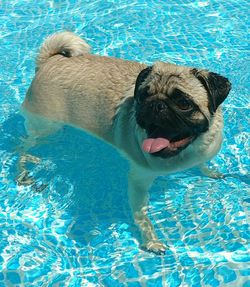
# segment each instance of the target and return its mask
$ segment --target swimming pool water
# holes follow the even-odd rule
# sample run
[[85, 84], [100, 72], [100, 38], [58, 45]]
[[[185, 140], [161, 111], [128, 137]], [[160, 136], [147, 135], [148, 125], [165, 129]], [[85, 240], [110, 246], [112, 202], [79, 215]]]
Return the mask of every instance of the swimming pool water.
[[[158, 1], [153, 0], [125, 1], [118, 0], [108, 1], [58, 1], [2, 0], [0, 4], [0, 55], [1, 59], [0, 74], [0, 228], [0, 286], [143, 286], [237, 286], [250, 287], [250, 232], [249, 223], [250, 207], [249, 172], [249, 2], [244, 0]], [[150, 205], [149, 214], [161, 239], [170, 246], [165, 256], [158, 256], [139, 250], [138, 233], [131, 216], [126, 192], [128, 164], [114, 149], [86, 134], [67, 126], [45, 140], [43, 144], [31, 150], [32, 154], [42, 157], [42, 164], [29, 167], [37, 181], [48, 183], [48, 188], [39, 194], [30, 188], [18, 186], [15, 181], [17, 163], [19, 156], [16, 147], [26, 135], [19, 108], [34, 74], [34, 61], [38, 48], [45, 37], [59, 30], [71, 30], [86, 38], [93, 48], [94, 53], [151, 63], [158, 60], [197, 67], [203, 67], [226, 76], [232, 81], [233, 88], [224, 104], [225, 126], [225, 138], [221, 152], [212, 162], [226, 177], [217, 181], [203, 176], [195, 169], [165, 177], [158, 178], [150, 191]]]

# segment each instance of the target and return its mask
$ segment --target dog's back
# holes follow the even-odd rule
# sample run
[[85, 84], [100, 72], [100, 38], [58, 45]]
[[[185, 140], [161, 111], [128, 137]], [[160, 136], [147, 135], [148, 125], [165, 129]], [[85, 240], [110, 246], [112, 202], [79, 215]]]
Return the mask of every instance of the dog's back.
[[[44, 43], [37, 58], [37, 69], [35, 77], [29, 89], [24, 102], [23, 107], [29, 111], [49, 118], [74, 125], [86, 129], [99, 136], [105, 138], [111, 127], [110, 125], [118, 107], [125, 98], [133, 95], [135, 82], [139, 72], [145, 67], [145, 65], [135, 62], [109, 57], [94, 55], [89, 53], [90, 49], [89, 45], [83, 40], [74, 34], [69, 32], [63, 32], [50, 36]], [[95, 117], [98, 112], [98, 119]]]

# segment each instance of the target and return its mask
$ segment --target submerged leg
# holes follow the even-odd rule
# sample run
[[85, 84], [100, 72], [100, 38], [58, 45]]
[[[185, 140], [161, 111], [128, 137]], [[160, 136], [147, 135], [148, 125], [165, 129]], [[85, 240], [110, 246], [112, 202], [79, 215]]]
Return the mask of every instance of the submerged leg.
[[[25, 118], [25, 128], [28, 136], [22, 139], [22, 144], [16, 148], [16, 150], [20, 156], [17, 166], [17, 171], [18, 175], [16, 178], [18, 185], [32, 185], [35, 183], [35, 179], [31, 176], [29, 171], [26, 166], [28, 163], [39, 164], [41, 161], [41, 159], [37, 157], [30, 154], [29, 150], [33, 147], [40, 144], [42, 139], [52, 133], [58, 130], [62, 126], [57, 123], [51, 122], [41, 117], [28, 112], [24, 112], [23, 114]], [[41, 189], [41, 187], [38, 188]]]
[[143, 174], [140, 169], [131, 168], [129, 175], [128, 190], [129, 200], [135, 222], [139, 229], [141, 233], [143, 242], [142, 247], [147, 250], [153, 252], [157, 254], [164, 254], [167, 246], [161, 242], [158, 238], [156, 234], [152, 223], [147, 215], [148, 203], [148, 191], [153, 182], [154, 178], [152, 175], [147, 174]]
[[209, 168], [208, 167], [206, 164], [203, 164], [199, 166], [199, 168], [202, 174], [208, 177], [216, 179], [221, 179], [225, 177], [226, 176], [218, 171], [218, 169], [217, 171], [215, 167]]
[[39, 164], [40, 162], [40, 158], [33, 156], [29, 154], [24, 154], [20, 156], [20, 157], [17, 168], [18, 170], [18, 175], [16, 178], [18, 185], [31, 185], [35, 182], [34, 181], [33, 177], [29, 175], [29, 171], [26, 168], [26, 164], [30, 162], [31, 163], [35, 164]]

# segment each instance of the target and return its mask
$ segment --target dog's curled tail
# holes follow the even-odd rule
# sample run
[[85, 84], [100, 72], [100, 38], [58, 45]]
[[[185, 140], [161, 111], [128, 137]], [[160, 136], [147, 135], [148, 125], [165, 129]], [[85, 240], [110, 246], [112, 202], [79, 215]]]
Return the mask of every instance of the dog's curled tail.
[[43, 64], [51, 57], [57, 54], [60, 54], [66, 57], [79, 56], [90, 52], [90, 47], [85, 41], [75, 34], [74, 33], [65, 31], [66, 32], [60, 32], [52, 35], [45, 40], [41, 47], [38, 55], [36, 60], [36, 64], [38, 68]]

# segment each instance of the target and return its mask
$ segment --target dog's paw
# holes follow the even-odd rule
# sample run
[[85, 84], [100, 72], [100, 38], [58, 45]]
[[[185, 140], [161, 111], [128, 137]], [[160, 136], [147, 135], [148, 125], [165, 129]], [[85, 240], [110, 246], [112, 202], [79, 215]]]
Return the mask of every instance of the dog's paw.
[[16, 181], [19, 186], [31, 186], [32, 190], [35, 192], [39, 193], [46, 189], [48, 186], [48, 184], [41, 183], [37, 183], [33, 177], [29, 175], [29, 172], [27, 171], [23, 171], [22, 173], [17, 176]]
[[17, 176], [16, 179], [17, 184], [21, 186], [28, 186], [34, 184], [35, 181], [33, 177], [29, 175], [29, 172], [25, 170]]
[[159, 241], [149, 241], [143, 245], [142, 248], [142, 249], [147, 251], [152, 252], [158, 255], [164, 255], [167, 249], [167, 245], [166, 245], [163, 243]]
[[209, 177], [209, 178], [216, 179], [221, 179], [225, 178], [225, 175], [222, 173], [221, 173], [215, 169], [212, 169], [208, 171], [205, 175]]
[[31, 186], [32, 188], [32, 189], [34, 192], [39, 193], [43, 192], [48, 186], [48, 185], [46, 182], [45, 184], [43, 183], [38, 184], [40, 183], [35, 183]]
[[225, 178], [225, 175], [217, 171], [212, 171], [209, 176], [210, 178], [217, 179], [221, 179]]
[[217, 179], [221, 179], [225, 178], [225, 175], [224, 174], [219, 172], [215, 167], [210, 168], [206, 167], [208, 166], [202, 165], [199, 167], [201, 172], [202, 172], [202, 174], [210, 178]]

